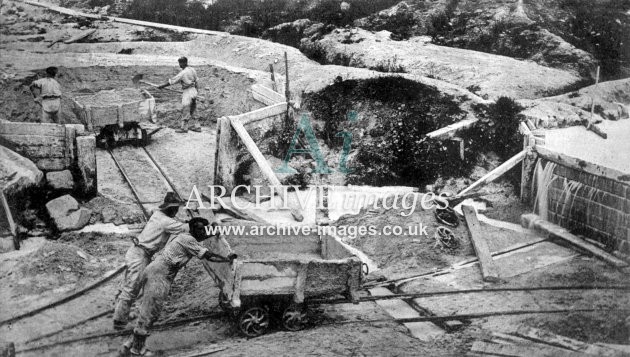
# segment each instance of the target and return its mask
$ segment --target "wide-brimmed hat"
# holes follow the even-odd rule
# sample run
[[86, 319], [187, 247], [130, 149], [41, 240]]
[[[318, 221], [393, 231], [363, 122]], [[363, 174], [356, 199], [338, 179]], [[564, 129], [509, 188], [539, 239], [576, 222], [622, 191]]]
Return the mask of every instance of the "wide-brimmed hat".
[[178, 207], [184, 203], [176, 196], [175, 192], [168, 191], [170, 192], [167, 192], [163, 202], [159, 207], [159, 209], [164, 209], [170, 207]]

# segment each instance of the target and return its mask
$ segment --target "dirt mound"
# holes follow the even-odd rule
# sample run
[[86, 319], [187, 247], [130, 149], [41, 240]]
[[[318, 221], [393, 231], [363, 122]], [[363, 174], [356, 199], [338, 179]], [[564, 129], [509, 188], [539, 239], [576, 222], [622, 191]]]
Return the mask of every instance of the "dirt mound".
[[91, 210], [92, 214], [91, 222], [114, 223], [115, 225], [139, 223], [143, 221], [143, 215], [140, 209], [135, 204], [121, 204], [120, 202], [116, 202], [108, 198], [98, 196], [82, 206]]
[[22, 259], [11, 269], [11, 273], [3, 277], [3, 285], [7, 287], [7, 291], [14, 295], [37, 295], [76, 284], [84, 284], [100, 277], [107, 271], [111, 269], [111, 265], [104, 262], [75, 245], [48, 241], [39, 248]]

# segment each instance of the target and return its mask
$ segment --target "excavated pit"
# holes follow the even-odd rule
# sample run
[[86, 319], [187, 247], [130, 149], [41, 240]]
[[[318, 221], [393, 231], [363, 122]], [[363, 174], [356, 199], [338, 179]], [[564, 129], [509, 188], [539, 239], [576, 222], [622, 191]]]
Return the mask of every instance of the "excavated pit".
[[[157, 84], [162, 83], [178, 73], [179, 68], [175, 64], [171, 66], [114, 66], [110, 67], [60, 68], [56, 79], [60, 84], [63, 92], [61, 117], [68, 123], [79, 123], [78, 117], [73, 111], [71, 97], [89, 94], [104, 90], [133, 88], [132, 76], [143, 73], [145, 81]], [[203, 125], [208, 125], [221, 116], [238, 114], [261, 108], [262, 104], [254, 100], [249, 90], [254, 81], [243, 74], [233, 72], [217, 66], [194, 66], [198, 74], [200, 94], [206, 100], [198, 101], [197, 115]], [[12, 121], [31, 122], [39, 122], [41, 109], [33, 100], [28, 87], [36, 77], [34, 74], [23, 79], [0, 83], [4, 95], [0, 100], [0, 118]], [[149, 91], [156, 100], [157, 118], [159, 124], [168, 125], [176, 124], [181, 104], [181, 94], [170, 91], [157, 89], [147, 85], [140, 86]], [[35, 72], [41, 77], [45, 75], [44, 69]], [[176, 85], [169, 88], [181, 90], [180, 86]]]

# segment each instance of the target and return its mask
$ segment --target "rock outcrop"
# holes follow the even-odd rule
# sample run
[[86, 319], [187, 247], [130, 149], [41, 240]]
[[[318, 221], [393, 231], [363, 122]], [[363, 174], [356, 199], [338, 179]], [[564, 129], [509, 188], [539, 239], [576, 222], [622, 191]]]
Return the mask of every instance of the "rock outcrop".
[[24, 191], [30, 187], [38, 185], [42, 182], [44, 175], [31, 160], [24, 157], [5, 147], [0, 145], [0, 174], [0, 187], [5, 195], [12, 195]]
[[406, 41], [394, 41], [361, 29], [337, 29], [317, 41], [302, 40], [302, 48], [308, 52], [321, 54], [326, 63], [396, 72], [405, 72], [416, 75], [434, 78], [469, 89], [480, 95], [492, 98], [507, 96], [514, 98], [534, 99], [562, 91], [579, 83], [581, 78], [569, 72], [542, 66], [534, 63], [491, 54], [430, 44], [427, 37], [414, 37]]
[[71, 195], [65, 195], [50, 201], [45, 205], [48, 213], [58, 230], [62, 232], [76, 230], [83, 228], [89, 222], [91, 215], [91, 211], [88, 209], [80, 207], [78, 202]]
[[302, 38], [308, 38], [314, 40], [326, 33], [332, 30], [332, 26], [317, 22], [312, 21], [308, 19], [300, 19], [293, 22], [285, 23], [269, 28], [263, 33], [262, 38], [293, 47], [299, 48], [300, 44]]

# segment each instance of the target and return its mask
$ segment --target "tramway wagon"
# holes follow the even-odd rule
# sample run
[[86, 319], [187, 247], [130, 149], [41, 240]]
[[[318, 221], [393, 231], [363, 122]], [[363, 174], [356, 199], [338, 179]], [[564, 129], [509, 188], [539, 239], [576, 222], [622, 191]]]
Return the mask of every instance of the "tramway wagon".
[[247, 337], [262, 336], [274, 323], [290, 331], [300, 330], [304, 325], [306, 314], [306, 306], [310, 300], [337, 296], [341, 296], [351, 302], [358, 302], [357, 291], [361, 284], [364, 274], [362, 262], [356, 257], [340, 242], [330, 235], [318, 235], [314, 233], [309, 235], [273, 236], [231, 236], [225, 237], [232, 249], [240, 257], [231, 265], [219, 263], [204, 262], [205, 269], [215, 278], [222, 290], [220, 298], [221, 306], [233, 314], [238, 330]]
[[144, 121], [155, 121], [155, 99], [148, 91], [135, 88], [125, 88], [123, 89], [105, 90], [94, 93], [77, 95], [72, 99], [75, 113], [87, 130], [97, 133], [97, 145], [107, 147], [113, 147], [123, 142], [130, 142], [134, 144], [143, 146], [148, 143], [150, 135], [146, 130], [140, 127], [140, 123]]

